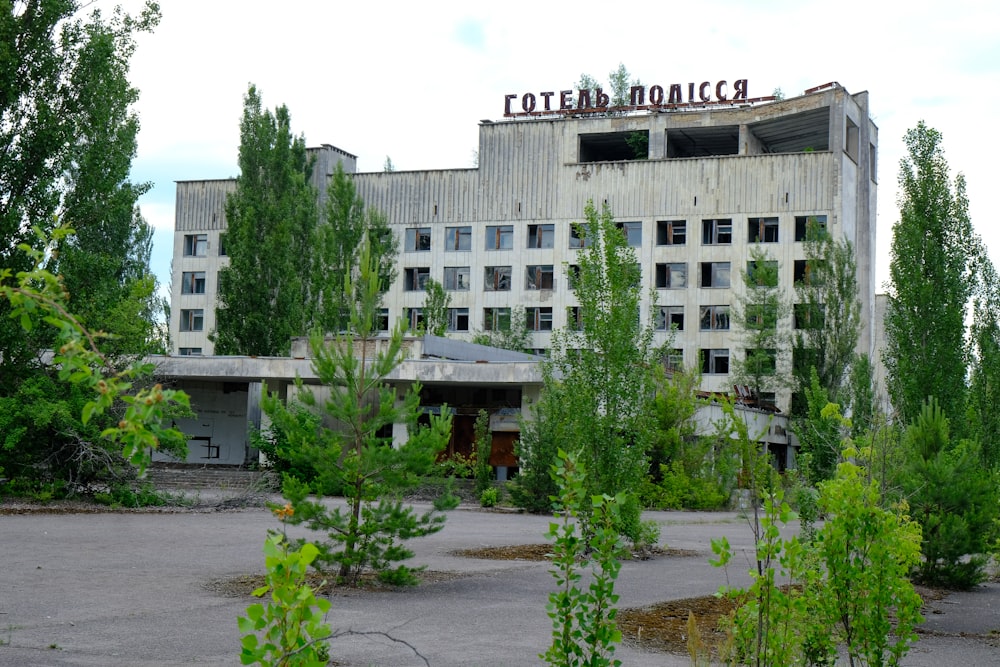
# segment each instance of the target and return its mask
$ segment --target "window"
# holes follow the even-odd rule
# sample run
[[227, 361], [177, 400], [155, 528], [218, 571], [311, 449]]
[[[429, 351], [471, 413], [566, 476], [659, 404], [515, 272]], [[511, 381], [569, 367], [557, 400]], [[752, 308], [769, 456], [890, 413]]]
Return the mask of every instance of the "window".
[[572, 249], [580, 249], [588, 247], [590, 245], [590, 241], [587, 237], [587, 232], [586, 225], [579, 223], [571, 223], [570, 232], [570, 240], [569, 247]]
[[227, 256], [227, 251], [226, 247], [227, 235], [224, 231], [219, 236], [219, 241], [218, 256]]
[[730, 326], [730, 306], [726, 305], [709, 305], [700, 307], [700, 331], [708, 331], [729, 330]]
[[684, 310], [683, 306], [656, 306], [654, 321], [654, 329], [663, 331], [674, 329], [680, 331], [684, 329]]
[[795, 242], [802, 242], [808, 240], [819, 239], [826, 235], [827, 227], [827, 215], [814, 215], [812, 216], [795, 216]]
[[526, 278], [525, 289], [530, 290], [551, 290], [554, 286], [554, 271], [552, 265], [538, 265], [526, 267]]
[[580, 265], [566, 265], [567, 269], [567, 283], [570, 290], [575, 290], [579, 283], [580, 273]]
[[426, 282], [429, 278], [430, 269], [427, 267], [409, 267], [404, 269], [404, 290], [409, 291], [421, 291], [425, 289]]
[[486, 226], [486, 233], [485, 250], [509, 250], [513, 248], [513, 225], [501, 225], [499, 226]]
[[[633, 130], [604, 133], [582, 134], [578, 135], [580, 152], [579, 157], [579, 162], [623, 161], [648, 159], [649, 130]], [[599, 100], [591, 99], [588, 105], [586, 101], [581, 105], [585, 108], [594, 108]]]
[[710, 288], [723, 288], [730, 287], [730, 262], [701, 262], [701, 287]]
[[665, 263], [655, 265], [655, 282], [657, 288], [674, 289], [685, 288], [687, 285], [687, 263]]
[[794, 304], [793, 311], [793, 325], [795, 329], [821, 329], [824, 327], [825, 315], [825, 309], [823, 304], [807, 303]]
[[448, 308], [448, 319], [447, 330], [454, 332], [465, 332], [469, 331], [469, 308]]
[[747, 240], [751, 243], [777, 243], [779, 240], [779, 221], [777, 217], [772, 217], [768, 218], [749, 218], [748, 225], [749, 235]]
[[703, 245], [723, 245], [732, 243], [732, 219], [707, 219], [702, 221], [703, 231], [703, 237], [702, 241]]
[[204, 327], [204, 309], [183, 309], [179, 312], [181, 317], [180, 324], [180, 331], [185, 332], [192, 332], [203, 331]]
[[182, 272], [182, 294], [204, 294], [206, 285], [205, 280], [205, 271], [197, 272]]
[[773, 375], [776, 371], [776, 349], [769, 349], [760, 348], [746, 350], [746, 371], [751, 375]]
[[197, 256], [201, 257], [207, 255], [207, 246], [208, 248], [207, 234], [184, 235], [184, 241], [183, 256]]
[[444, 272], [444, 289], [451, 291], [466, 291], [470, 289], [471, 285], [471, 268], [467, 267], [445, 267]]
[[471, 246], [472, 230], [471, 226], [464, 226], [460, 227], [446, 227], [445, 248], [448, 251], [471, 251]]
[[858, 163], [859, 153], [859, 126], [850, 118], [846, 117], [845, 140], [845, 144], [844, 149], [847, 154], [854, 162]]
[[526, 328], [531, 331], [552, 331], [552, 307], [530, 307], [525, 309], [526, 315]]
[[511, 277], [512, 267], [508, 266], [485, 266], [484, 291], [509, 291], [511, 288]]
[[619, 222], [615, 225], [624, 235], [627, 245], [631, 247], [640, 247], [642, 242], [642, 222]]
[[778, 285], [779, 273], [779, 265], [777, 261], [771, 260], [766, 260], [762, 262], [754, 261], [748, 261], [746, 271], [748, 279], [753, 283], [759, 286], [766, 287], [775, 287]]
[[686, 221], [680, 220], [678, 221], [657, 221], [657, 246], [670, 245], [686, 245]]
[[527, 248], [554, 248], [554, 224], [533, 224], [528, 226], [528, 231]]
[[203, 352], [201, 347], [180, 347], [179, 350], [179, 356], [201, 356]]
[[821, 260], [795, 260], [793, 270], [793, 279], [796, 284], [809, 285], [815, 286], [823, 283]]
[[729, 349], [701, 349], [702, 367], [703, 374], [725, 374], [729, 373]]
[[405, 230], [404, 252], [417, 252], [430, 251], [431, 247], [431, 227], [422, 227], [420, 228], [409, 228]]
[[414, 332], [418, 331], [424, 327], [424, 316], [421, 308], [406, 308], [404, 311], [404, 319], [407, 329]]
[[487, 331], [506, 331], [510, 330], [511, 320], [511, 308], [484, 308], [484, 312], [483, 329]]
[[746, 320], [745, 326], [749, 330], [759, 331], [776, 329], [778, 317], [778, 309], [776, 304], [747, 304], [745, 308]]
[[566, 308], [567, 314], [567, 328], [572, 331], [583, 331], [583, 323], [581, 315], [581, 310], [580, 306], [572, 306]]
[[668, 350], [667, 350], [663, 357], [664, 367], [668, 370], [679, 370], [683, 368], [683, 350], [680, 348], [673, 348]]
[[389, 332], [389, 308], [380, 308], [375, 316], [375, 330], [378, 332]]

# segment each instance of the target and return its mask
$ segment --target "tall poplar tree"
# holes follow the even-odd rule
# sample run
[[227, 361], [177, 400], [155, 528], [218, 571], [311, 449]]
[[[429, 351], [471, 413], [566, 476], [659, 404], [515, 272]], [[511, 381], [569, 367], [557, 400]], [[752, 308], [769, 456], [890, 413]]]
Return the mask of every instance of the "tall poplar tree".
[[911, 423], [920, 415], [925, 400], [933, 396], [946, 417], [957, 427], [961, 424], [966, 404], [966, 373], [968, 362], [965, 321], [974, 283], [973, 260], [977, 243], [969, 218], [964, 176], [960, 174], [952, 181], [943, 151], [941, 133], [921, 122], [904, 136], [909, 154], [901, 160], [899, 205], [900, 218], [893, 228], [890, 269], [891, 280], [885, 319], [886, 345], [884, 360], [887, 370], [889, 395], [902, 423]]
[[244, 99], [239, 156], [240, 173], [235, 190], [226, 201], [228, 266], [219, 271], [217, 322], [212, 336], [217, 354], [276, 356], [289, 353], [291, 336], [305, 335], [309, 328], [310, 279], [318, 218], [316, 190], [310, 184], [313, 161], [307, 154], [304, 137], [292, 135], [289, 110], [283, 105], [272, 111], [262, 108], [260, 93], [252, 84]]
[[747, 269], [741, 272], [745, 289], [743, 295], [737, 297], [734, 310], [735, 320], [740, 328], [743, 347], [743, 358], [735, 360], [731, 363], [734, 381], [738, 384], [749, 386], [752, 392], [759, 397], [763, 392], [773, 392], [788, 386], [789, 334], [780, 324], [787, 316], [790, 308], [779, 281], [779, 263], [771, 259], [761, 247], [755, 246], [751, 251]]

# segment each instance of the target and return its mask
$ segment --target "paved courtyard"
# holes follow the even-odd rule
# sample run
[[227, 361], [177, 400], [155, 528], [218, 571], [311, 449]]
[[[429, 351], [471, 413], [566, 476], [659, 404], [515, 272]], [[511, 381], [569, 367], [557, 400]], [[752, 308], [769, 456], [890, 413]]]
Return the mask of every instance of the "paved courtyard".
[[[250, 600], [223, 596], [210, 590], [211, 583], [263, 570], [262, 544], [268, 529], [279, 525], [265, 508], [232, 511], [0, 515], [0, 665], [17, 667], [238, 665], [239, 635], [235, 620]], [[537, 656], [548, 644], [551, 625], [544, 608], [553, 583], [545, 562], [476, 560], [453, 555], [454, 550], [542, 542], [549, 518], [460, 508], [450, 513], [444, 531], [410, 543], [417, 553], [414, 562], [434, 571], [460, 573], [433, 583], [399, 591], [349, 592], [334, 598], [329, 620], [333, 628], [389, 633], [412, 644], [436, 667], [512, 667], [541, 664]], [[662, 524], [662, 543], [697, 555], [624, 563], [617, 587], [622, 608], [709, 594], [725, 581], [725, 573], [708, 565], [710, 538], [726, 535], [735, 548], [749, 551], [753, 541], [746, 523], [735, 513], [652, 512], [646, 516]], [[1000, 665], [1000, 650], [995, 645], [1000, 623], [1000, 585], [990, 584], [970, 593], [950, 595], [930, 608], [925, 626], [935, 634], [923, 635], [904, 663], [911, 666]], [[423, 665], [408, 648], [372, 635], [336, 639], [330, 651], [338, 665], [400, 667]], [[687, 657], [650, 653], [625, 644], [616, 653], [626, 667], [689, 665]], [[746, 560], [729, 569], [732, 584], [747, 583], [739, 573]]]

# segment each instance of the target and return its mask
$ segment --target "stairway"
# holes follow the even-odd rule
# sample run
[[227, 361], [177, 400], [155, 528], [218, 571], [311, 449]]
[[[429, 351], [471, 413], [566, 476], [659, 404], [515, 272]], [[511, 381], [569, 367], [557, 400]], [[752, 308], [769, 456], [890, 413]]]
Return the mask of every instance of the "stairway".
[[186, 464], [173, 464], [154, 463], [146, 470], [146, 479], [159, 489], [168, 490], [210, 490], [243, 491], [253, 490], [264, 492], [276, 489], [276, 478], [272, 473], [265, 471], [249, 470], [241, 466]]

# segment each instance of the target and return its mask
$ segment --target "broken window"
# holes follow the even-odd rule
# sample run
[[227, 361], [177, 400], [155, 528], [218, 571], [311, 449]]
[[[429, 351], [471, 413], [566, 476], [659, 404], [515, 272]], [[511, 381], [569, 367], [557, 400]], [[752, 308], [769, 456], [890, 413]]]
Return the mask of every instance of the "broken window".
[[444, 272], [444, 289], [451, 291], [466, 291], [470, 289], [471, 283], [471, 268], [467, 266], [465, 267], [445, 267]]
[[775, 217], [766, 218], [758, 217], [748, 219], [748, 241], [751, 243], [777, 243], [779, 240], [779, 219]]
[[203, 352], [201, 347], [180, 347], [179, 350], [179, 356], [201, 356]]
[[642, 222], [617, 222], [616, 227], [623, 232], [627, 245], [631, 247], [640, 247], [642, 242]]
[[680, 348], [671, 348], [666, 351], [663, 357], [663, 361], [665, 369], [673, 371], [680, 370], [683, 368], [683, 350]]
[[484, 291], [509, 291], [511, 288], [511, 278], [512, 266], [485, 266]]
[[454, 332], [467, 332], [469, 329], [469, 308], [448, 308], [448, 319], [447, 330]]
[[701, 281], [700, 286], [706, 288], [725, 288], [730, 287], [730, 262], [701, 262]]
[[554, 271], [552, 265], [538, 265], [526, 267], [526, 278], [525, 289], [530, 290], [552, 290], [554, 287]]
[[207, 255], [207, 247], [208, 245], [207, 234], [193, 234], [184, 236], [184, 241], [183, 256], [196, 256], [201, 257]]
[[409, 228], [405, 230], [404, 252], [419, 252], [430, 251], [431, 247], [431, 227], [421, 227], [419, 228]]
[[511, 308], [484, 308], [484, 312], [483, 329], [487, 331], [509, 331], [511, 323]]
[[795, 236], [794, 240], [798, 242], [818, 240], [824, 237], [827, 232], [827, 215], [813, 215], [811, 216], [795, 216]]
[[582, 249], [590, 246], [591, 242], [587, 235], [588, 231], [586, 225], [578, 223], [571, 223], [570, 234], [570, 240], [569, 247], [572, 249]]
[[513, 225], [500, 225], [498, 226], [486, 226], [485, 250], [509, 250], [513, 248]]
[[589, 162], [637, 160], [648, 159], [648, 146], [649, 134], [647, 130], [637, 131], [585, 134], [579, 135], [580, 163]]
[[566, 308], [567, 314], [567, 326], [570, 331], [581, 331], [583, 328], [583, 324], [580, 306], [572, 306]]
[[204, 309], [182, 309], [180, 312], [180, 331], [185, 332], [196, 332], [203, 331], [204, 327]]
[[227, 251], [226, 247], [227, 235], [225, 232], [219, 233], [219, 239], [218, 256], [227, 256]]
[[374, 329], [378, 332], [388, 332], [389, 328], [389, 308], [380, 308], [375, 315]]
[[794, 260], [793, 279], [796, 284], [816, 286], [822, 284], [823, 274], [821, 260]]
[[663, 263], [655, 265], [655, 282], [657, 288], [666, 289], [686, 288], [687, 284], [687, 263]]
[[206, 285], [205, 271], [197, 272], [182, 272], [182, 294], [204, 294]]
[[657, 306], [654, 319], [654, 328], [661, 331], [672, 330], [682, 331], [684, 328], [684, 310], [683, 306]]
[[686, 245], [686, 221], [680, 220], [678, 221], [657, 221], [657, 246], [670, 245]]
[[726, 245], [732, 243], [732, 219], [706, 219], [702, 220], [703, 226], [703, 245]]
[[530, 307], [525, 309], [526, 315], [526, 326], [529, 331], [552, 331], [552, 307]]
[[700, 330], [704, 331], [721, 330], [729, 330], [730, 326], [730, 305], [709, 305], [700, 307]]
[[447, 251], [471, 251], [471, 242], [472, 230], [471, 226], [462, 226], [460, 227], [447, 227], [445, 243]]
[[404, 291], [421, 291], [425, 289], [426, 282], [429, 278], [430, 271], [429, 267], [408, 267], [404, 269]]
[[729, 373], [729, 349], [703, 349], [700, 351], [702, 362], [702, 372], [705, 374], [725, 374]]
[[424, 325], [424, 317], [422, 308], [408, 308], [404, 310], [404, 317], [406, 325], [409, 331], [416, 332], [422, 329]]
[[570, 290], [575, 290], [579, 282], [580, 272], [580, 265], [566, 265], [567, 269], [567, 283]]
[[554, 248], [554, 224], [533, 224], [528, 226], [528, 233], [527, 248]]

